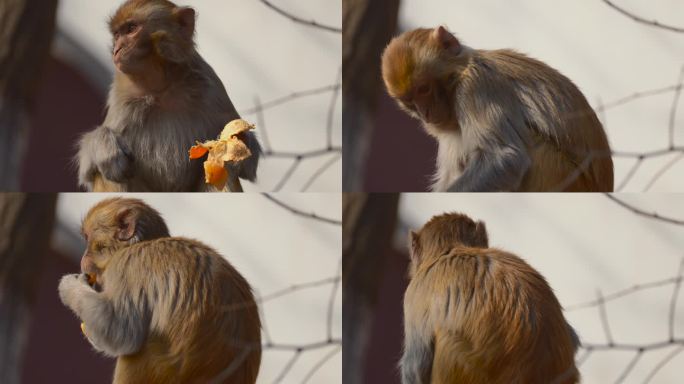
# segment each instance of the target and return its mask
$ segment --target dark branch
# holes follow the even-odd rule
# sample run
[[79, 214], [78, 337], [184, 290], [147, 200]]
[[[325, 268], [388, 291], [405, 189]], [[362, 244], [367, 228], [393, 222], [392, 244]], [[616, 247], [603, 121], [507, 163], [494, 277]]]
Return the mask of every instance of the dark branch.
[[605, 196], [619, 205], [625, 208], [638, 215], [652, 219], [672, 224], [679, 225], [684, 225], [684, 220], [676, 219], [662, 216], [657, 213], [650, 213], [637, 208], [630, 205], [610, 194], [605, 194]]
[[328, 218], [322, 217], [314, 213], [307, 213], [300, 210], [292, 207], [276, 199], [270, 195], [264, 192], [263, 196], [277, 205], [287, 210], [296, 215], [311, 219], [316, 220], [330, 224], [338, 225], [342, 225], [342, 221]]
[[282, 9], [275, 6], [266, 0], [260, 0], [264, 5], [281, 15], [297, 23], [305, 25], [323, 30], [336, 33], [343, 33], [341, 28], [324, 25], [319, 23], [314, 20], [306, 20], [297, 16], [291, 14], [287, 12]]
[[642, 24], [647, 25], [674, 32], [684, 33], [684, 28], [663, 24], [655, 20], [648, 20], [644, 18], [615, 5], [612, 1], [608, 0], [603, 0], [603, 2], [613, 9], [637, 22]]

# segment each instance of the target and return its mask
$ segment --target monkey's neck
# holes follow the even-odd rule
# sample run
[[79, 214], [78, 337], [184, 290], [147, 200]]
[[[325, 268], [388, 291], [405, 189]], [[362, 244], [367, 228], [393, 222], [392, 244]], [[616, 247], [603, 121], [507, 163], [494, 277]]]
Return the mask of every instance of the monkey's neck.
[[443, 137], [458, 136], [460, 139], [461, 133], [461, 129], [459, 124], [457, 120], [454, 118], [448, 122], [439, 124], [423, 123], [424, 128], [428, 134], [440, 141], [440, 138]]
[[158, 71], [146, 71], [149, 73], [144, 75], [132, 74], [127, 74], [117, 71], [115, 78], [117, 88], [130, 96], [135, 98], [149, 96], [158, 96], [164, 93], [169, 87], [170, 83], [164, 70], [160, 70]]

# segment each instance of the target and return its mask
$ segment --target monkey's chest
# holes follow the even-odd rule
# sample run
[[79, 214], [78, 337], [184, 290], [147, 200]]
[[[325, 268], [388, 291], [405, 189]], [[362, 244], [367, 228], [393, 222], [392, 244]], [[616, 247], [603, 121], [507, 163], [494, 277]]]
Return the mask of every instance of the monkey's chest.
[[438, 143], [438, 151], [436, 159], [436, 168], [435, 181], [431, 189], [436, 192], [444, 192], [460, 177], [467, 164], [469, 153], [475, 149], [468, 146], [468, 142], [463, 140], [460, 134], [454, 133], [441, 135], [437, 137]]
[[203, 141], [217, 136], [222, 126], [218, 123], [213, 124], [184, 115], [176, 118], [157, 120], [152, 123], [145, 123], [133, 126], [127, 128], [124, 135], [133, 152], [134, 176], [130, 181], [129, 190], [140, 191], [196, 191], [202, 182], [203, 159], [189, 160], [188, 151], [196, 141]]

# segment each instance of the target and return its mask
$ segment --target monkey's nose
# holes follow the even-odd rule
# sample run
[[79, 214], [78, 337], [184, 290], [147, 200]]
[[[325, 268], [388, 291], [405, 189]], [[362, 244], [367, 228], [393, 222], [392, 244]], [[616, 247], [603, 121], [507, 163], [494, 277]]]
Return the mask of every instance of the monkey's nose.
[[120, 40], [117, 40], [114, 45], [112, 52], [113, 56], [118, 56], [116, 55], [120, 52], [124, 45]]

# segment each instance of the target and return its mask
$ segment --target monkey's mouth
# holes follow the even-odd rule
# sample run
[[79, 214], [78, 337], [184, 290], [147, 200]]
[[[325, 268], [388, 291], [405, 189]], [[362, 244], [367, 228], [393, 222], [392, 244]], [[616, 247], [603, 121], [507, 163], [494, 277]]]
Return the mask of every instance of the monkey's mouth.
[[96, 283], [96, 279], [95, 275], [87, 273], [85, 273], [85, 276], [89, 285], [92, 287]]
[[126, 56], [130, 54], [132, 47], [122, 46], [113, 51], [112, 58], [115, 64], [121, 64], [126, 60]]
[[114, 51], [113, 50], [113, 55], [112, 55], [115, 62], [119, 62], [121, 60], [122, 52], [124, 49], [124, 47], [119, 47], [119, 48]]
[[99, 292], [103, 291], [101, 286], [97, 281], [96, 275], [94, 274], [84, 273], [85, 276], [87, 281], [88, 285], [96, 291]]
[[431, 115], [429, 107], [423, 108], [418, 107], [417, 109], [421, 119], [426, 122], [431, 123], [430, 115]]

